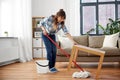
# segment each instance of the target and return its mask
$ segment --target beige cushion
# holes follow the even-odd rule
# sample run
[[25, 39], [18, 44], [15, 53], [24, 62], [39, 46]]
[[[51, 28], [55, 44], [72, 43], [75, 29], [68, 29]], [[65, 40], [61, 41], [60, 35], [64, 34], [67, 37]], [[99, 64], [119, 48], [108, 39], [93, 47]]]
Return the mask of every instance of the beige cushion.
[[[105, 51], [105, 56], [109, 57], [114, 56], [120, 56], [120, 49], [115, 47], [104, 47], [100, 48], [94, 48], [97, 49], [104, 51]], [[98, 55], [90, 54], [88, 55], [92, 57], [94, 56], [96, 56]]]
[[115, 47], [102, 47], [101, 50], [105, 51], [105, 56], [115, 56], [116, 54], [116, 56], [120, 55], [120, 49]]
[[[71, 54], [71, 48], [65, 48], [66, 49], [64, 49], [66, 53], [67, 51], [67, 54]], [[62, 56], [64, 55], [58, 48], [57, 53], [57, 55]]]
[[83, 35], [81, 36], [73, 36], [74, 41], [75, 41], [79, 44], [81, 45], [88, 46], [88, 39], [87, 35]]
[[89, 36], [89, 47], [96, 48], [101, 48], [103, 44], [104, 38], [104, 36]]
[[119, 32], [111, 35], [105, 35], [105, 38], [103, 43], [103, 47], [117, 47], [117, 43], [119, 36]]
[[118, 40], [118, 46], [120, 50], [120, 37]]
[[[80, 51], [78, 53], [79, 58], [81, 55], [83, 57], [88, 56], [88, 53]], [[73, 49], [68, 48], [64, 49], [65, 51], [66, 52], [68, 52], [66, 53], [70, 55], [71, 54], [71, 50]], [[59, 50], [57, 52], [57, 56], [64, 56], [66, 55]]]

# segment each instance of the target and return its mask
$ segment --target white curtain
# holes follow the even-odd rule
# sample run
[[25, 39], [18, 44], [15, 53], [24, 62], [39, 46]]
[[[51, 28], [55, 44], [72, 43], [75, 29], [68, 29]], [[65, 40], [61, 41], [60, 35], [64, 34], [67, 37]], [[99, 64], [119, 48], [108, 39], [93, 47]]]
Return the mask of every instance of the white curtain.
[[[1, 3], [2, 4], [4, 5], [0, 7], [3, 9], [0, 10], [4, 9], [4, 8], [7, 9], [2, 12], [5, 12], [1, 14], [4, 14], [1, 16], [4, 16], [4, 18], [1, 19], [1, 25], [0, 25], [1, 27], [0, 32], [2, 32], [1, 35], [5, 30], [8, 31], [9, 37], [18, 37], [19, 43], [19, 51], [20, 61], [23, 62], [29, 61], [32, 60], [32, 21], [31, 17], [32, 19], [31, 12], [31, 0], [2, 0]], [[5, 23], [4, 19], [5, 20], [9, 23], [7, 25], [3, 25], [2, 23], [6, 24]], [[5, 13], [6, 15], [7, 17], [5, 18]], [[5, 4], [7, 7], [5, 8]], [[6, 12], [7, 12], [9, 13], [6, 14]], [[10, 6], [7, 6], [8, 4]]]
[[65, 7], [67, 15], [66, 24], [68, 26], [69, 32], [72, 34], [70, 35], [76, 36], [80, 35], [80, 0], [65, 0]]

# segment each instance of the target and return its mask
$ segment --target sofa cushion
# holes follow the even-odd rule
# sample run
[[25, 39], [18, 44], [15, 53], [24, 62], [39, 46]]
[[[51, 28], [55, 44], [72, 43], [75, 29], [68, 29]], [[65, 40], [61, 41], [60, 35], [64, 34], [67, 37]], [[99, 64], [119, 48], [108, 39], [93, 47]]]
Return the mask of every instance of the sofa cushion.
[[[70, 56], [71, 52], [71, 48], [66, 48], [64, 49]], [[64, 55], [58, 48], [57, 53], [57, 55], [62, 56]]]
[[88, 46], [88, 36], [86, 35], [82, 35], [80, 36], [73, 36], [74, 41], [75, 41], [79, 44], [81, 45]]
[[[120, 49], [118, 48], [113, 47], [115, 48], [106, 47], [103, 47], [101, 48], [94, 48], [97, 49], [104, 51], [105, 51], [105, 57], [119, 56], [120, 56]], [[98, 56], [93, 54], [81, 51], [78, 52], [78, 57], [98, 57]], [[71, 49], [69, 48], [65, 48], [67, 49], [63, 49], [69, 54], [71, 54]], [[62, 54], [60, 50], [58, 50], [57, 55], [60, 56], [65, 56], [63, 53]]]
[[116, 56], [120, 55], [120, 49], [115, 47], [103, 47], [99, 49], [105, 51], [105, 56], [115, 56], [116, 54]]
[[118, 43], [118, 47], [120, 50], [120, 38], [119, 36]]
[[119, 32], [111, 35], [105, 35], [105, 38], [103, 43], [103, 47], [117, 47], [117, 43], [119, 36]]
[[89, 36], [89, 47], [94, 48], [101, 48], [103, 44], [104, 38], [104, 36]]
[[[78, 57], [83, 57], [88, 56], [88, 53], [80, 51], [78, 53]], [[65, 56], [59, 49], [57, 52], [57, 56]], [[70, 55], [71, 53], [71, 49], [69, 48], [65, 48], [67, 49], [63, 49]]]
[[[111, 48], [113, 47], [103, 47], [101, 48], [94, 48], [97, 49], [104, 51], [105, 51], [105, 58], [106, 56], [109, 57], [116, 56], [120, 56], [120, 49], [115, 47]], [[88, 55], [94, 57], [92, 56], [97, 56], [93, 54], [88, 54]]]

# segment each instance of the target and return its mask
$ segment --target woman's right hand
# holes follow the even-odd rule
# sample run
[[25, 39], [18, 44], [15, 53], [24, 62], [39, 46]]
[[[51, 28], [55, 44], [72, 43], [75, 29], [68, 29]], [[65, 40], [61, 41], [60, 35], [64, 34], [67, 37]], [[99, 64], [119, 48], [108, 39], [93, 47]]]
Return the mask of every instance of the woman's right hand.
[[42, 25], [41, 28], [44, 35], [47, 35], [48, 34], [44, 27]]
[[43, 34], [46, 35], [48, 34], [46, 30], [43, 30]]

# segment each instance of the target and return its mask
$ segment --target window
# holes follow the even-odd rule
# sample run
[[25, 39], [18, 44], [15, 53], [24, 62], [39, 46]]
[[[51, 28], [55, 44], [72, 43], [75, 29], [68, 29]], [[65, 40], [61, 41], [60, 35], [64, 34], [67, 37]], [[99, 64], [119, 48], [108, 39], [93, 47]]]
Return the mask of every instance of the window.
[[80, 0], [80, 22], [81, 28], [80, 26], [81, 34], [86, 34], [86, 32], [93, 28], [96, 30], [89, 34], [98, 34], [96, 35], [100, 34], [103, 34], [102, 30], [96, 25], [100, 24], [105, 27], [108, 22], [108, 19], [111, 18], [114, 20], [120, 18], [120, 0]]

